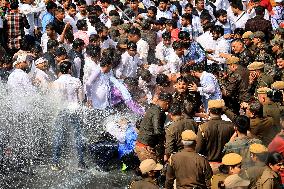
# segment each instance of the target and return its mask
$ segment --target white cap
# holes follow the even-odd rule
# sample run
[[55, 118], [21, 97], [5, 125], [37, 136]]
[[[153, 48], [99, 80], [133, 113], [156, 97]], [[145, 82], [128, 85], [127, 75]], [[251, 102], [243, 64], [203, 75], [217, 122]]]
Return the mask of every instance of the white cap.
[[35, 61], [35, 65], [41, 64], [41, 63], [49, 61], [47, 59], [40, 57], [42, 58], [40, 58]]
[[13, 68], [14, 67], [19, 63], [25, 62], [26, 61], [27, 55], [25, 54], [22, 54], [18, 55], [18, 56], [16, 60], [13, 64]]

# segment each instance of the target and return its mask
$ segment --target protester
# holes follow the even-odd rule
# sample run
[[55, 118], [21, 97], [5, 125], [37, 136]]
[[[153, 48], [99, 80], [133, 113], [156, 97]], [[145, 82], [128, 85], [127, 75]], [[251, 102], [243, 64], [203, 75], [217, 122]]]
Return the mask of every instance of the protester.
[[[176, 187], [181, 188], [188, 183], [190, 187], [212, 188], [253, 187], [267, 188], [266, 183], [278, 185], [280, 180], [278, 174], [282, 161], [282, 132], [284, 104], [284, 58], [283, 54], [284, 26], [283, 1], [254, 0], [249, 2], [238, 0], [230, 2], [226, 0], [208, 1], [199, 0], [191, 1], [145, 0], [117, 1], [103, 0], [55, 1], [8, 1], [3, 2], [0, 23], [0, 78], [11, 104], [11, 111], [16, 115], [26, 115], [33, 105], [32, 101], [36, 96], [44, 99], [42, 105], [50, 98], [62, 109], [56, 118], [54, 125], [56, 129], [50, 133], [54, 136], [52, 170], [61, 169], [60, 156], [64, 128], [70, 127], [75, 131], [76, 144], [78, 152], [79, 168], [86, 168], [83, 151], [88, 155], [87, 147], [83, 149], [84, 121], [89, 119], [88, 115], [105, 112], [121, 117], [121, 113], [128, 112], [139, 120], [135, 126], [117, 127], [117, 130], [126, 129], [129, 136], [119, 142], [122, 153], [126, 153], [127, 159], [138, 166], [135, 159], [150, 161], [151, 167], [145, 172], [141, 162], [142, 181], [133, 183], [132, 188], [156, 188], [160, 187], [173, 188], [173, 180], [176, 179]], [[159, 168], [155, 162], [168, 165], [166, 182], [161, 179], [156, 183]], [[276, 151], [281, 154], [270, 153], [264, 172], [263, 170], [265, 159], [263, 154], [267, 147], [270, 152]], [[191, 138], [182, 139], [181, 133], [185, 130], [191, 130]], [[232, 158], [217, 169], [218, 165], [231, 154]], [[118, 157], [120, 163], [124, 161], [122, 157]], [[213, 179], [211, 170], [215, 171]], [[58, 91], [59, 95], [51, 96]]]

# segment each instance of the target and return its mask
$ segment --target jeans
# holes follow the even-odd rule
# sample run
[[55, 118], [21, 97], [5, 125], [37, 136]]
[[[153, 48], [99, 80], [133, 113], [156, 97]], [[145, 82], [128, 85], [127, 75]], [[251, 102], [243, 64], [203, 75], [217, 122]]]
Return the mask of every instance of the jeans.
[[81, 118], [79, 112], [71, 112], [68, 110], [62, 110], [58, 115], [55, 121], [55, 130], [53, 144], [53, 162], [54, 164], [58, 164], [60, 159], [63, 141], [63, 138], [68, 130], [67, 128], [70, 127], [74, 130], [74, 135], [78, 158], [79, 164], [84, 164], [83, 151], [83, 144], [81, 128], [82, 123], [83, 123]]

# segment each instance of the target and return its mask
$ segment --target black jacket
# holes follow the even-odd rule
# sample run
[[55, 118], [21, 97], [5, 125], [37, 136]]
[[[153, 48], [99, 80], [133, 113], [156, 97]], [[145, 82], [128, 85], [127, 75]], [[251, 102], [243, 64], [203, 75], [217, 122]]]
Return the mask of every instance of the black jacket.
[[159, 144], [164, 143], [165, 137], [164, 122], [165, 124], [166, 119], [166, 115], [164, 111], [158, 106], [153, 104], [152, 103], [150, 107], [146, 112], [146, 113], [141, 122], [138, 136], [138, 140], [139, 142], [154, 148], [155, 146]]

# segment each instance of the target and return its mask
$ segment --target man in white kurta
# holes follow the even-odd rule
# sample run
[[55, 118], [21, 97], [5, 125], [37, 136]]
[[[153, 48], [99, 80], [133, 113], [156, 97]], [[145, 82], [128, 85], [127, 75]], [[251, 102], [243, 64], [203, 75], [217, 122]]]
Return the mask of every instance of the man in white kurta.
[[117, 78], [123, 79], [127, 77], [136, 77], [137, 75], [137, 70], [140, 65], [142, 65], [142, 61], [139, 59], [139, 55], [137, 53], [137, 47], [135, 43], [133, 42], [129, 42], [127, 48], [128, 48], [126, 52], [121, 55], [121, 62], [116, 69], [115, 73]]
[[65, 132], [69, 131], [70, 126], [74, 131], [74, 136], [76, 145], [78, 160], [78, 169], [82, 169], [86, 168], [85, 165], [83, 151], [83, 143], [81, 131], [82, 122], [82, 118], [80, 112], [80, 105], [83, 100], [83, 90], [81, 82], [79, 79], [71, 76], [71, 62], [65, 61], [60, 64], [60, 71], [61, 75], [58, 79], [54, 81], [53, 85], [55, 94], [55, 98], [60, 101], [59, 105], [62, 106], [61, 110], [58, 114], [55, 120], [54, 127], [53, 150], [53, 157], [52, 161], [53, 164], [51, 168], [52, 170], [57, 171], [61, 168], [59, 165], [63, 141], [63, 137], [66, 136]]
[[162, 42], [161, 42], [156, 46], [155, 53], [155, 57], [159, 60], [161, 64], [166, 64], [168, 61], [170, 54], [174, 52], [174, 51], [171, 44], [171, 36], [170, 32], [166, 32], [162, 34]]
[[32, 82], [29, 76], [26, 72], [27, 68], [28, 70], [28, 65], [26, 61], [26, 56], [27, 55], [23, 54], [18, 56], [16, 61], [13, 63], [14, 71], [9, 75], [7, 83], [9, 95], [11, 97], [12, 103], [12, 108], [14, 111], [19, 113], [24, 112], [32, 108], [32, 104], [30, 102], [32, 101], [32, 97], [36, 94], [36, 89], [32, 84]]
[[113, 74], [111, 70], [111, 65], [105, 65], [101, 64], [99, 68], [100, 69], [95, 69], [87, 80], [86, 85], [86, 93], [88, 104], [92, 106], [94, 109], [98, 109], [102, 110], [105, 109], [110, 106], [110, 95], [111, 89], [110, 82], [110, 78]]

